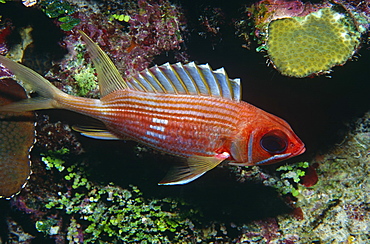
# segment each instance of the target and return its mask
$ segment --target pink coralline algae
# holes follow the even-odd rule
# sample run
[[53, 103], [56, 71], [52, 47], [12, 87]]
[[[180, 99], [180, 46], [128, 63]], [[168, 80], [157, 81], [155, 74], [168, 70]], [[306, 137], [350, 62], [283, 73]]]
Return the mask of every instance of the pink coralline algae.
[[182, 41], [180, 30], [180, 14], [176, 8], [168, 2], [160, 1], [159, 3], [151, 4], [145, 1], [139, 1], [139, 11], [131, 16], [129, 21], [130, 29], [129, 33], [132, 37], [132, 41], [143, 48], [149, 50], [151, 54], [158, 55], [162, 51], [167, 51], [175, 49], [179, 49], [179, 45]]
[[[88, 11], [84, 12], [80, 11], [73, 14], [73, 17], [81, 20], [80, 24], [71, 31], [67, 32], [67, 36], [62, 43], [68, 50], [70, 55], [65, 61], [61, 63], [62, 78], [67, 77], [72, 74], [75, 68], [68, 63], [68, 60], [75, 60], [77, 55], [81, 55], [76, 50], [76, 45], [80, 44], [79, 40], [80, 34], [75, 30], [82, 30], [100, 46], [112, 59], [121, 73], [123, 77], [130, 76], [152, 65], [154, 57], [164, 52], [173, 50], [178, 51], [181, 47], [180, 45], [183, 41], [181, 34], [184, 25], [184, 21], [179, 9], [175, 6], [164, 0], [158, 1], [140, 1], [131, 9], [121, 10], [128, 13], [129, 18], [128, 22], [120, 22], [116, 20], [109, 20], [105, 14]], [[53, 77], [59, 79], [58, 74]]]
[[248, 10], [248, 14], [250, 18], [254, 20], [255, 26], [255, 35], [259, 38], [266, 34], [266, 30], [268, 23], [276, 19], [291, 17], [299, 17], [304, 16], [323, 7], [329, 5], [327, 4], [314, 5], [309, 2], [304, 3], [298, 0], [286, 1], [288, 0], [263, 0], [259, 2], [252, 5]]
[[37, 132], [36, 139], [37, 137], [36, 145], [46, 151], [50, 150], [55, 151], [60, 150], [64, 148], [69, 150], [71, 153], [78, 154], [82, 153], [83, 151], [81, 144], [78, 141], [76, 137], [72, 132], [71, 128], [67, 124], [63, 124], [63, 123], [59, 121], [55, 123], [50, 123], [48, 115], [39, 115], [37, 119], [37, 127], [36, 125]]
[[12, 30], [12, 26], [9, 24], [5, 24], [4, 26], [0, 27], [0, 55], [5, 55], [8, 51], [8, 47], [9, 49], [7, 42], [6, 44], [6, 40], [8, 36], [11, 32]]

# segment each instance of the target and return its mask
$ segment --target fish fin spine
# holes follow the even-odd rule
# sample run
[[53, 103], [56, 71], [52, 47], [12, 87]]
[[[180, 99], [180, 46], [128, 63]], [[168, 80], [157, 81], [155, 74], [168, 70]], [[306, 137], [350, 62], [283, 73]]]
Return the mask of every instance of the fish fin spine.
[[178, 94], [199, 95], [220, 97], [236, 101], [240, 101], [241, 93], [241, 88], [240, 79], [230, 79], [223, 68], [212, 70], [208, 64], [198, 65], [193, 62], [186, 64], [177, 63], [173, 64], [166, 63], [159, 66], [154, 66], [148, 69], [146, 69], [134, 75], [129, 79], [127, 79], [127, 84], [130, 89], [139, 91], [170, 94]]
[[93, 62], [97, 72], [99, 85], [100, 93], [102, 97], [108, 94], [117, 90], [121, 90], [129, 88], [128, 84], [126, 82], [122, 77], [118, 70], [112, 61], [106, 53], [88, 36], [82, 31], [79, 31], [83, 40], [86, 44], [88, 52]]
[[230, 157], [230, 153], [224, 152], [211, 157], [201, 156], [194, 156], [190, 157], [186, 160], [186, 164], [175, 167], [169, 171], [165, 177], [158, 185], [177, 185], [186, 184], [198, 178], [221, 163], [221, 162]]

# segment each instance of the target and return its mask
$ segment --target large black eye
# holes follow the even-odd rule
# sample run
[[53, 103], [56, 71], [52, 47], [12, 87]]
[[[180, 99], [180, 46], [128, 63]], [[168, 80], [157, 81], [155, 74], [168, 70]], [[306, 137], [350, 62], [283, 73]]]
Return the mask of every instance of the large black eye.
[[286, 150], [288, 142], [287, 141], [287, 137], [284, 133], [279, 130], [274, 130], [267, 133], [261, 138], [260, 143], [261, 147], [268, 152], [272, 154], [280, 153]]

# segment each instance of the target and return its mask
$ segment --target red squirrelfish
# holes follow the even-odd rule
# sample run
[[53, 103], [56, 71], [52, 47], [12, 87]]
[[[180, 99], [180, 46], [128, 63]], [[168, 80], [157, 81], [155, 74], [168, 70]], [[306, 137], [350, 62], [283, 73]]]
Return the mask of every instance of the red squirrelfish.
[[185, 166], [175, 167], [159, 184], [171, 185], [187, 183], [199, 177], [225, 160], [231, 164], [245, 166], [271, 164], [303, 153], [306, 147], [285, 121], [241, 100], [240, 79], [229, 79], [223, 68], [214, 71], [207, 65], [197, 65], [193, 62], [184, 65], [179, 63], [156, 66], [145, 70], [128, 79], [123, 79], [109, 57], [88, 36], [81, 32], [83, 38], [97, 71], [101, 98], [93, 99], [73, 96], [62, 92], [39, 74], [24, 66], [0, 56], [0, 62], [12, 72], [20, 80], [31, 87], [39, 96], [0, 107], [0, 111], [26, 111], [44, 109], [66, 109], [96, 118], [104, 123], [104, 127], [75, 127], [76, 130], [89, 137], [101, 139], [112, 139], [133, 140], [166, 153], [183, 157]]

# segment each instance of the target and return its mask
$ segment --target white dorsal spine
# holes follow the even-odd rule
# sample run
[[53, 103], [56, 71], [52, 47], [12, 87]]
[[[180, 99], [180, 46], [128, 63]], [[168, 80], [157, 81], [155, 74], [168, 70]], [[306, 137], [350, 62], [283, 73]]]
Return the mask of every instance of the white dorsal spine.
[[160, 66], [155, 66], [138, 73], [129, 79], [125, 80], [121, 76], [108, 55], [103, 52], [99, 46], [90, 39], [87, 35], [80, 31], [83, 39], [86, 43], [90, 54], [97, 70], [101, 95], [104, 96], [114, 91], [119, 90], [129, 89], [147, 92], [177, 94], [199, 95], [221, 97], [236, 101], [240, 101], [241, 91], [240, 79], [229, 79], [223, 68], [213, 71], [208, 64], [198, 65], [193, 62], [184, 65], [180, 63], [172, 64], [167, 63]]
[[133, 76], [127, 83], [130, 89], [141, 91], [160, 93], [197, 95], [221, 97], [236, 101], [240, 101], [241, 94], [240, 79], [229, 79], [223, 67], [214, 71], [208, 64], [197, 65], [193, 62], [184, 65], [180, 63], [172, 64], [166, 63], [160, 66], [155, 66], [145, 70]]

